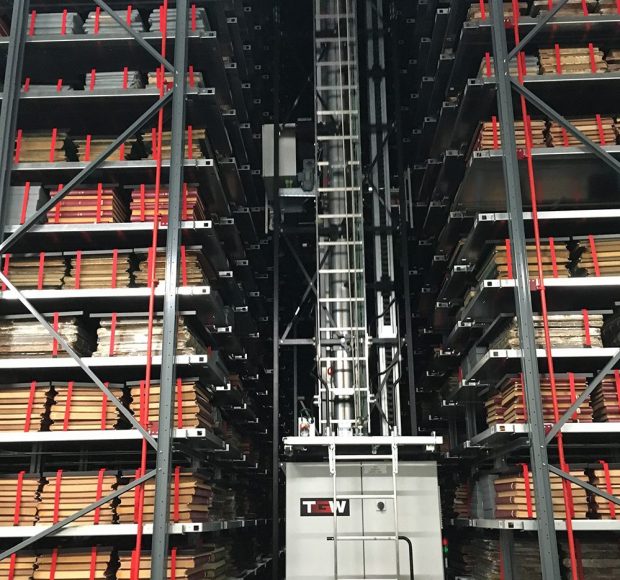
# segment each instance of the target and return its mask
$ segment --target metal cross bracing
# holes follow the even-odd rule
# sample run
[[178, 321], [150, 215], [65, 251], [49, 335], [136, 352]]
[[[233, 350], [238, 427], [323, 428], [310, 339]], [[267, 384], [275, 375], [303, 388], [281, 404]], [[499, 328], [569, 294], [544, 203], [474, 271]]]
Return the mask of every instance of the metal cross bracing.
[[317, 269], [317, 327], [316, 331], [320, 433], [367, 434], [369, 429], [370, 401], [368, 366], [368, 342], [366, 306], [363, 203], [360, 133], [359, 78], [356, 2], [351, 0], [315, 0], [315, 103], [317, 182], [316, 209], [317, 264], [321, 264], [323, 251], [330, 250], [326, 262]]
[[[135, 553], [140, 554], [142, 533], [141, 516], [144, 497], [140, 487], [151, 478], [156, 479], [151, 579], [162, 580], [167, 577], [172, 428], [174, 386], [176, 377], [177, 285], [180, 239], [181, 198], [183, 186], [185, 123], [185, 104], [189, 7], [188, 0], [176, 0], [176, 17], [174, 66], [166, 57], [167, 34], [166, 15], [163, 19], [161, 54], [150, 45], [102, 0], [93, 0], [94, 4], [107, 14], [156, 60], [162, 76], [165, 71], [174, 74], [174, 87], [165, 92], [164, 83], [160, 83], [160, 98], [107, 147], [103, 153], [84, 168], [7, 238], [0, 241], [0, 256], [6, 255], [47, 213], [79, 185], [88, 179], [128, 138], [136, 133], [157, 115], [157, 134], [156, 207], [153, 225], [153, 247], [157, 249], [157, 234], [159, 229], [158, 204], [162, 167], [163, 109], [171, 102], [171, 128], [172, 134], [169, 188], [168, 233], [166, 249], [165, 286], [163, 313], [162, 362], [159, 425], [157, 441], [147, 430], [110, 391], [103, 382], [4, 274], [0, 272], [0, 279], [17, 297], [21, 303], [38, 321], [143, 437], [141, 468], [137, 477], [129, 484], [1, 553], [0, 559], [14, 558], [18, 551], [55, 534], [74, 521], [134, 488], [138, 489], [139, 518]], [[29, 0], [13, 3], [11, 34], [4, 84], [3, 105], [0, 115], [2, 134], [0, 141], [0, 178], [2, 182], [0, 209], [5, 210], [10, 182], [22, 75], [23, 58], [27, 37]], [[152, 330], [155, 304], [154, 259], [149, 274], [151, 293], [149, 304], [149, 329], [146, 371], [147, 394], [152, 369]], [[157, 469], [146, 471], [146, 458], [149, 447], [156, 451]], [[0, 213], [0, 233], [4, 233], [5, 211]], [[168, 1], [164, 0], [163, 14], [167, 15]]]
[[[568, 473], [561, 428], [571, 418], [579, 406], [620, 362], [620, 352], [613, 356], [588, 385], [568, 411], [561, 416], [558, 409], [554, 379], [554, 362], [552, 354], [541, 252], [541, 243], [538, 219], [536, 185], [536, 172], [533, 161], [531, 132], [526, 121], [526, 146], [524, 154], [527, 163], [538, 268], [538, 286], [534, 291], [539, 292], [543, 321], [546, 359], [554, 405], [554, 424], [547, 433], [543, 419], [541, 398], [538, 387], [540, 381], [534, 328], [532, 322], [533, 309], [526, 251], [522, 191], [518, 164], [519, 154], [516, 144], [514, 123], [513, 90], [519, 94], [522, 118], [528, 120], [528, 103], [561, 126], [604, 163], [620, 174], [620, 163], [524, 86], [524, 57], [523, 50], [536, 34], [552, 20], [568, 0], [559, 0], [553, 3], [526, 37], [520, 38], [518, 22], [519, 12], [517, 0], [512, 0], [513, 15], [517, 21], [512, 23], [515, 48], [509, 53], [503, 0], [491, 0], [492, 34], [500, 127], [502, 136], [503, 164], [509, 218], [509, 228], [515, 273], [516, 312], [518, 321], [530, 438], [530, 452], [536, 500], [536, 511], [542, 575], [545, 580], [560, 578], [559, 558], [554, 517], [551, 499], [550, 473], [560, 476], [563, 482], [563, 492], [568, 516], [566, 524], [572, 575], [573, 580], [580, 580], [578, 548], [570, 515], [572, 503], [571, 483], [580, 486], [620, 506], [620, 498], [614, 496], [579, 480]], [[549, 465], [547, 446], [553, 442], [557, 444], [560, 467]], [[513, 78], [509, 71], [512, 58], [517, 58], [518, 78]]]

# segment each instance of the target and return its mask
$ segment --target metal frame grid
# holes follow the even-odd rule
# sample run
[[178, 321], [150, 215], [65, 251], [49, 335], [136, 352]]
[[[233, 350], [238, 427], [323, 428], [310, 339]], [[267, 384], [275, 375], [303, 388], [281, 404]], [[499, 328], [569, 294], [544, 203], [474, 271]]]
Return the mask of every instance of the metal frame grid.
[[[517, 22], [513, 24], [516, 47], [508, 52], [503, 0], [491, 0], [492, 35], [498, 102], [498, 113], [502, 138], [502, 157], [509, 218], [509, 230], [512, 248], [515, 284], [516, 311], [521, 345], [522, 366], [525, 385], [525, 395], [528, 412], [530, 454], [536, 499], [538, 537], [543, 578], [547, 580], [560, 578], [559, 557], [551, 496], [550, 473], [563, 477], [565, 500], [569, 507], [571, 500], [570, 483], [578, 485], [620, 506], [620, 499], [577, 479], [566, 472], [563, 449], [562, 428], [582, 403], [620, 361], [620, 352], [612, 357], [589, 384], [568, 411], [560, 417], [556, 408], [555, 423], [549, 432], [545, 432], [540, 394], [538, 390], [539, 374], [533, 318], [532, 299], [528, 274], [522, 195], [514, 127], [513, 90], [520, 94], [524, 117], [527, 112], [527, 102], [567, 130], [600, 160], [620, 174], [620, 163], [524, 86], [522, 82], [522, 64], [519, 59], [519, 80], [510, 76], [510, 63], [513, 58], [521, 59], [522, 51], [541, 29], [551, 21], [568, 0], [558, 0], [549, 11], [542, 16], [534, 28], [520, 41]], [[540, 292], [545, 322], [546, 347], [550, 376], [554, 375], [546, 317], [544, 277], [540, 275], [540, 284], [536, 291]], [[566, 522], [574, 580], [578, 579], [577, 560], [571, 517]], [[560, 468], [549, 464], [547, 447], [553, 440], [557, 442], [560, 459]], [[510, 533], [504, 531], [500, 538], [504, 562], [510, 562], [511, 542]], [[535, 193], [532, 187], [533, 218], [535, 226], [537, 247], [540, 248], [538, 231]], [[529, 146], [526, 154], [530, 176], [534, 174]], [[512, 579], [511, 566], [505, 566], [505, 578]], [[513, 1], [513, 13], [518, 16], [518, 8]]]
[[[174, 88], [168, 92], [161, 91], [159, 100], [126, 129], [99, 157], [91, 162], [77, 175], [5, 240], [0, 243], [0, 257], [4, 255], [31, 230], [33, 226], [76, 187], [85, 180], [119, 147], [158, 113], [160, 118], [160, 134], [164, 108], [168, 103], [172, 104], [172, 122], [171, 165], [169, 187], [169, 216], [166, 254], [162, 350], [161, 399], [157, 442], [107, 388], [86, 363], [66, 342], [4, 274], [0, 272], [0, 279], [17, 297], [22, 304], [42, 325], [143, 437], [143, 459], [148, 445], [156, 451], [157, 459], [156, 469], [147, 472], [143, 469], [141, 477], [39, 533], [26, 539], [0, 554], [0, 560], [14, 556], [18, 551], [58, 532], [77, 519], [151, 479], [156, 479], [151, 577], [155, 580], [164, 580], [167, 575], [170, 489], [176, 350], [178, 260], [180, 251], [181, 204], [184, 164], [184, 132], [189, 6], [188, 0], [176, 0], [175, 56], [174, 65], [152, 47], [102, 0], [93, 0], [94, 4], [104, 11], [159, 63], [161, 67], [174, 74]], [[13, 3], [11, 34], [4, 85], [3, 104], [0, 114], [0, 178], [2, 186], [0, 193], [0, 208], [6, 208], [6, 194], [10, 184], [24, 54], [26, 44], [29, 0]], [[4, 232], [4, 210], [0, 214], [0, 233]], [[138, 525], [138, 537], [142, 529]]]

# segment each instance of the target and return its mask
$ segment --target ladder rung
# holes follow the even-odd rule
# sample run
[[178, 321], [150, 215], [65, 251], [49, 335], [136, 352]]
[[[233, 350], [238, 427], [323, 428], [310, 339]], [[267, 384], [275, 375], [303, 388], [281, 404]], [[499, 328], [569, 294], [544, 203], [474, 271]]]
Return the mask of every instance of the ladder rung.
[[357, 37], [343, 37], [331, 36], [327, 37], [323, 36], [316, 36], [315, 39], [316, 43], [323, 43], [327, 42], [332, 43], [346, 42], [351, 43], [357, 43]]
[[[369, 392], [369, 389], [365, 387], [361, 388], [355, 388], [357, 389], [349, 388], [338, 388], [330, 389], [329, 392], [335, 396], [348, 396], [353, 395], [357, 392]], [[328, 392], [328, 389], [321, 387], [318, 392], [324, 393]], [[321, 361], [330, 360], [331, 359], [321, 358]], [[332, 359], [334, 360], [346, 360], [344, 359]]]
[[322, 110], [316, 112], [317, 116], [324, 116], [345, 115], [358, 115], [360, 111], [349, 109], [350, 110], [344, 109], [346, 110]]
[[321, 61], [316, 63], [317, 66], [325, 67], [328, 66], [355, 66], [358, 64], [357, 61]]
[[363, 499], [361, 500], [368, 499], [375, 500], [382, 499], [393, 500], [397, 497], [392, 493], [382, 495], [378, 494], [357, 494], [349, 495], [337, 496], [337, 500], [352, 499]]
[[320, 85], [316, 87], [316, 91], [332, 91], [353, 90], [358, 90], [359, 86], [354, 84], [352, 85]]
[[339, 274], [358, 273], [362, 273], [366, 271], [360, 268], [356, 269], [349, 269], [343, 268], [341, 269], [320, 269], [319, 272], [320, 275], [331, 274]]
[[353, 161], [349, 161], [344, 164], [340, 163], [333, 164], [328, 161], [319, 161], [316, 165], [320, 167], [341, 168], [345, 168], [351, 166], [360, 166], [360, 160], [355, 160]]
[[362, 535], [358, 536], [354, 535], [348, 535], [344, 536], [336, 536], [337, 541], [397, 541], [399, 536], [366, 536]]
[[359, 140], [359, 135], [320, 135], [316, 137], [319, 142], [323, 141], [346, 140]]
[[351, 460], [388, 460], [392, 461], [392, 455], [336, 455], [334, 459], [344, 461]]
[[319, 327], [319, 331], [322, 332], [329, 332], [352, 331], [365, 331], [367, 327], [358, 326], [360, 327]]
[[[321, 362], [328, 362], [351, 361], [367, 361], [366, 357], [320, 357]], [[329, 391], [336, 395], [347, 396], [354, 393], [341, 393], [338, 391], [349, 391], [349, 389], [333, 389]], [[365, 390], [367, 389], [354, 389], [357, 391]]]
[[350, 298], [319, 298], [319, 302], [328, 303], [343, 303], [350, 302], [364, 302], [366, 298], [359, 297], [355, 298], [354, 297]]
[[323, 20], [328, 19], [340, 19], [344, 18], [348, 19], [351, 18], [351, 19], [355, 17], [355, 14], [351, 13], [338, 13], [340, 14], [319, 15], [315, 15], [315, 18]]
[[355, 213], [351, 214], [343, 213], [335, 213], [333, 214], [318, 214], [316, 219], [360, 219], [363, 217], [361, 213]]
[[320, 246], [359, 246], [363, 245], [363, 241], [319, 241], [318, 244]]

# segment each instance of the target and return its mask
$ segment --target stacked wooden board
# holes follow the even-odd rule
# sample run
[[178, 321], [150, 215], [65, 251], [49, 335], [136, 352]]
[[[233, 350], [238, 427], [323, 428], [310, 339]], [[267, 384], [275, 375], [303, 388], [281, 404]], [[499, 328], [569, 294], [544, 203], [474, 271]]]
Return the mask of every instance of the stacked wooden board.
[[[476, 142], [476, 149], [481, 150], [497, 149], [501, 148], [501, 133], [499, 121], [495, 122], [490, 121], [482, 124], [480, 132]], [[546, 123], [544, 120], [536, 120], [532, 119], [530, 122], [530, 129], [532, 137], [532, 147], [546, 147], [545, 135]], [[517, 147], [522, 149], [526, 147], [526, 128], [523, 121], [516, 120], [514, 124]]]
[[[205, 130], [187, 129], [185, 135], [185, 155], [186, 159], [200, 159], [205, 157], [202, 147], [205, 137]], [[163, 131], [161, 138], [161, 147], [162, 159], [170, 159], [172, 142], [172, 136], [170, 131]], [[157, 158], [158, 139], [154, 129], [150, 136], [150, 141], [148, 137], [145, 141], [145, 145], [148, 156], [152, 159]]]
[[[600, 119], [593, 117], [589, 117], [571, 118], [567, 119], [573, 126], [592, 141], [601, 145], [612, 145], [616, 143], [616, 126], [614, 118], [607, 116], [601, 116]], [[549, 146], [582, 146], [581, 142], [557, 123], [553, 121], [549, 125], [547, 132], [547, 141]]]
[[[15, 558], [5, 558], [4, 560], [0, 560], [0, 578], [8, 580], [32, 580], [32, 576], [36, 562], [36, 558], [35, 554], [21, 551], [13, 557]], [[11, 569], [13, 573], [12, 578], [10, 573]]]
[[[214, 411], [211, 396], [198, 379], [178, 379], [175, 396], [175, 426], [179, 428], [205, 428], [211, 433], [215, 426]], [[144, 413], [146, 409], [146, 383], [142, 381], [138, 383], [130, 383], [130, 399], [129, 408], [142, 422], [146, 421], [150, 425], [156, 425], [158, 421], [160, 402], [160, 385], [152, 382], [149, 388], [148, 416], [144, 417]]]
[[111, 254], [109, 251], [83, 252], [68, 256], [69, 264], [69, 274], [64, 277], [64, 288], [69, 289], [124, 288], [133, 286], [132, 265], [132, 253], [128, 251], [117, 251]]
[[620, 49], [615, 48], [608, 51], [605, 58], [608, 65], [608, 72], [616, 72], [620, 71]]
[[[533, 482], [532, 473], [528, 474], [529, 479], [527, 483], [523, 474], [518, 474], [499, 476], [495, 481], [496, 503], [496, 518], [501, 519], [530, 519], [536, 517], [536, 499]], [[568, 512], [563, 493], [563, 479], [552, 473], [550, 477], [552, 501], [555, 519], [566, 519]], [[588, 498], [585, 488], [574, 484], [570, 484], [573, 507], [573, 519], [585, 519], [589, 509]], [[582, 471], [570, 471], [571, 475], [587, 483], [589, 477]]]
[[620, 422], [620, 375], [618, 371], [615, 371], [613, 376], [606, 377], [595, 390], [592, 396], [592, 405], [594, 413], [594, 420], [598, 422]]
[[126, 206], [123, 202], [118, 191], [112, 185], [95, 188], [85, 188], [73, 190], [60, 202], [53, 207], [48, 213], [48, 222], [54, 224], [111, 223], [126, 222], [128, 217]]
[[[209, 272], [213, 278], [215, 274], [210, 267], [201, 246], [194, 246], [192, 247], [184, 247], [181, 252], [181, 261], [179, 275], [179, 285], [184, 286], [195, 286], [208, 285], [209, 281]], [[136, 253], [138, 265], [135, 271], [135, 282], [136, 286], [148, 286], [149, 266], [149, 257], [152, 253], [146, 250], [144, 251], [136, 250]], [[165, 278], [165, 273], [166, 259], [165, 252], [161, 251], [156, 253], [155, 270], [155, 282], [163, 282]]]
[[543, 49], [539, 49], [540, 70], [542, 74], [581, 74], [602, 73], [607, 71], [607, 64], [605, 60], [603, 51], [597, 47], [593, 47], [592, 53], [588, 47], [578, 47], [574, 48], [560, 47], [557, 52], [555, 48]]
[[43, 132], [39, 132], [21, 133], [16, 142], [15, 159], [16, 163], [46, 163], [67, 160], [66, 149], [67, 133], [64, 131], [57, 131], [54, 135], [51, 130]]
[[[50, 396], [51, 402], [50, 409], [51, 431], [102, 430], [116, 429], [119, 425], [120, 411], [107, 398], [105, 394], [94, 384], [70, 382], [53, 382]], [[122, 385], [113, 385], [107, 384], [108, 388], [116, 398], [122, 401], [124, 392]]]
[[10, 256], [5, 258], [3, 272], [18, 289], [58, 289], [62, 288], [67, 268], [65, 259], [61, 254], [53, 253], [42, 253], [36, 255]]
[[[8, 316], [0, 318], [0, 358], [17, 358], [63, 356], [69, 356], [57, 343], [43, 326], [36, 320]], [[88, 335], [79, 318], [70, 314], [58, 313], [57, 331], [78, 354], [87, 355], [91, 349]]]
[[[142, 356], [147, 354], [149, 317], [142, 317], [126, 316], [119, 314], [117, 318], [102, 318], [97, 332], [98, 344], [93, 356]], [[204, 354], [207, 350], [202, 342], [188, 327], [184, 316], [179, 316], [177, 336], [177, 355], [191, 355]], [[153, 357], [161, 354], [163, 330], [163, 319], [155, 318], [153, 322], [151, 349]]]
[[[496, 393], [484, 402], [487, 415], [487, 422], [489, 426], [505, 423], [525, 423], [528, 417], [525, 399], [524, 385], [520, 376], [507, 376], [499, 383]], [[579, 376], [556, 375], [555, 379], [556, 401], [560, 418], [570, 408], [577, 398], [587, 388], [587, 379]], [[554, 423], [554, 405], [550, 377], [546, 375], [541, 375], [539, 388], [542, 401], [543, 421], [550, 423]], [[571, 418], [569, 422], [593, 422], [593, 409], [587, 399]]]
[[[610, 534], [602, 534], [598, 533], [594, 536], [582, 535], [578, 537], [578, 544], [580, 557], [579, 562], [580, 573], [583, 580], [614, 580], [620, 577], [620, 546], [617, 536]], [[567, 571], [567, 577], [570, 578], [571, 568], [570, 553], [565, 542], [560, 542], [563, 556], [563, 563]]]
[[49, 408], [53, 400], [49, 383], [33, 381], [29, 383], [0, 385], [0, 432], [37, 432], [49, 426]]
[[[477, 0], [472, 2], [467, 14], [467, 20], [471, 20], [486, 19], [490, 18], [490, 12], [491, 8], [490, 3], [488, 0], [483, 1], [484, 7], [482, 7], [480, 1]], [[506, 18], [512, 18], [514, 13], [513, 10], [513, 1], [504, 1], [504, 14]], [[523, 1], [518, 2], [519, 10], [519, 14], [524, 15], [527, 11], [528, 7], [528, 3]]]
[[31, 526], [35, 524], [38, 514], [37, 506], [41, 484], [39, 477], [28, 475], [22, 476], [21, 481], [19, 477], [13, 475], [0, 477], [0, 526], [12, 526], [16, 525], [27, 526]]
[[469, 518], [471, 515], [470, 507], [471, 499], [471, 491], [469, 483], [465, 482], [458, 485], [454, 493], [453, 510], [457, 518]]
[[[592, 0], [568, 0], [566, 4], [561, 8], [557, 14], [559, 16], [581, 16], [588, 15], [595, 12], [597, 9], [597, 0]], [[536, 16], [549, 10], [549, 0], [535, 0], [532, 4], [531, 13], [532, 16]]]
[[32, 580], [114, 580], [113, 550], [109, 547], [94, 547], [92, 548], [80, 548], [74, 549], [62, 548], [38, 554], [32, 576]]
[[[607, 493], [620, 497], [620, 469], [615, 468], [611, 468], [605, 464], [599, 469], [593, 469], [590, 474], [591, 478], [591, 484]], [[601, 496], [592, 493], [592, 505], [596, 517], [600, 519], [618, 519], [620, 516], [620, 506], [610, 502]]]
[[[211, 517], [211, 509], [213, 498], [213, 490], [206, 477], [186, 471], [181, 471], [171, 477], [170, 492], [170, 515], [171, 521], [176, 523], [199, 522], [210, 521]], [[142, 496], [142, 512], [144, 522], [152, 522], [154, 517], [155, 483], [153, 479], [125, 494], [120, 497], [120, 502], [116, 507], [119, 524], [135, 523], [140, 505], [139, 497]], [[129, 483], [132, 478], [123, 478], [122, 483]]]
[[[204, 551], [192, 550], [174, 550], [174, 560], [169, 557], [167, 577], [179, 580], [204, 580], [208, 578], [224, 578], [221, 576], [210, 576], [210, 571], [217, 570], [222, 566], [215, 566], [221, 557], [213, 550], [206, 547]], [[116, 580], [149, 580], [151, 576], [151, 556], [150, 552], [142, 551], [139, 560], [134, 552], [121, 552], [119, 554], [120, 566], [116, 573]], [[137, 573], [132, 574], [132, 568], [136, 565]]]
[[[118, 136], [95, 136], [89, 135], [73, 138], [72, 141], [74, 147], [77, 160], [85, 162], [92, 161], [96, 159], [106, 151], [116, 140]], [[138, 159], [144, 157], [144, 150], [138, 137], [132, 137], [127, 140], [107, 158], [107, 161], [124, 161], [130, 159]]]
[[620, 238], [615, 235], [611, 236], [593, 236], [586, 238], [576, 238], [571, 246], [572, 275], [577, 277], [590, 276], [616, 276], [620, 275]]
[[[602, 347], [601, 334], [601, 329], [603, 325], [603, 315], [591, 313], [586, 318], [583, 313], [571, 313], [567, 314], [549, 314], [547, 318], [552, 348], [582, 348], [586, 346], [593, 347]], [[490, 346], [491, 349], [518, 349], [520, 345], [516, 317], [514, 317], [505, 330], [493, 340]], [[533, 322], [537, 347], [545, 348], [544, 323], [542, 315], [533, 315]]]
[[[154, 219], [157, 201], [156, 200], [156, 189], [151, 186], [136, 187], [132, 192], [130, 205], [131, 217], [131, 222], [152, 222]], [[204, 204], [196, 186], [194, 185], [189, 185], [184, 188], [182, 203], [182, 219], [186, 221], [196, 220], [203, 221], [206, 219], [206, 212]], [[161, 187], [159, 193], [159, 199], [157, 212], [162, 223], [167, 223], [168, 211], [168, 191], [167, 187]]]
[[[98, 474], [70, 473], [59, 472], [55, 475], [51, 475], [44, 478], [40, 494], [40, 500], [37, 507], [37, 524], [49, 525], [58, 522], [80, 510], [84, 506], [94, 502], [110, 494], [117, 487], [117, 474], [102, 472]], [[108, 502], [98, 509], [90, 512], [69, 525], [78, 526], [97, 524], [105, 525], [114, 523], [116, 518], [113, 502]]]

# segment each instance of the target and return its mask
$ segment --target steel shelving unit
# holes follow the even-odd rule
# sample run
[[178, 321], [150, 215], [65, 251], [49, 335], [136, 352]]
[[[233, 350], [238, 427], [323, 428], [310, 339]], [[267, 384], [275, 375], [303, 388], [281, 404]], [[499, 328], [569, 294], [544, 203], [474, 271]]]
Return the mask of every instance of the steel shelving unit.
[[[579, 565], [580, 533], [619, 532], [617, 520], [553, 519], [550, 477], [560, 476], [564, 490], [580, 485], [612, 504], [620, 504], [620, 499], [571, 477], [567, 468], [616, 456], [613, 443], [620, 428], [617, 423], [571, 423], [571, 415], [605, 377], [620, 367], [620, 349], [615, 347], [541, 348], [536, 344], [532, 314], [542, 312], [547, 329], [547, 313], [585, 310], [611, 312], [617, 304], [618, 276], [529, 278], [526, 247], [551, 237], [558, 243], [591, 235], [619, 234], [617, 195], [620, 179], [620, 149], [613, 142], [600, 146], [578, 132], [566, 118], [608, 113], [615, 116], [618, 72], [514, 76], [514, 58], [523, 51], [558, 46], [614, 45], [620, 25], [620, 14], [562, 14], [565, 0], [554, 1], [548, 12], [515, 18], [505, 14], [502, 0], [485, 1], [481, 19], [466, 20], [469, 9], [483, 3], [473, 0], [423, 4], [415, 18], [415, 43], [421, 55], [429, 54], [430, 46], [442, 46], [431, 67], [415, 76], [414, 115], [412, 146], [412, 211], [415, 221], [415, 279], [420, 285], [413, 298], [418, 334], [417, 390], [430, 410], [425, 415], [448, 433], [452, 444], [444, 466], [446, 482], [458, 474], [468, 477], [480, 470], [496, 474], [525, 461], [530, 467], [536, 495], [537, 517], [529, 519], [456, 518], [446, 521], [446, 534], [453, 544], [462, 540], [463, 527], [499, 538], [502, 580], [514, 578], [514, 540], [516, 533], [534, 532], [538, 539], [543, 579], [559, 578], [562, 561], [558, 554], [558, 537], [567, 538], [573, 580], [583, 578]], [[506, 376], [520, 376], [525, 383], [526, 422], [486, 425], [479, 409]], [[567, 413], [557, 413], [553, 421], [543, 419], [538, 377], [550, 370], [556, 374], [571, 373], [584, 378], [586, 386]], [[516, 146], [515, 117], [522, 117], [522, 108], [535, 118], [547, 117], [580, 141], [580, 146], [539, 148]], [[515, 275], [507, 279], [476, 278], [481, 262], [486, 258], [490, 245], [506, 243]], [[476, 150], [472, 144], [482, 122], [495, 119], [503, 141], [497, 149]], [[506, 321], [517, 315], [521, 349], [494, 348], [490, 345]]]
[[[126, 411], [131, 428], [119, 430], [0, 432], [0, 448], [10, 458], [5, 469], [41, 473], [45, 465], [91, 465], [106, 462], [125, 468], [142, 465], [141, 475], [109, 496], [52, 525], [0, 527], [0, 559], [9, 558], [41, 541], [50, 546], [58, 539], [79, 547], [97, 542], [135, 542], [138, 551], [148, 544], [152, 557], [151, 578], [164, 580], [170, 546], [201, 545], [213, 533], [261, 535], [258, 530], [272, 524], [266, 517], [183, 523], [170, 522], [171, 482], [177, 465], [197, 471], [209, 468], [217, 481], [267, 490], [269, 472], [264, 464], [205, 428], [181, 428], [174, 423], [177, 377], [198, 378], [212, 390], [213, 402], [240, 433], [249, 436], [259, 450], [269, 444], [266, 426], [271, 414], [264, 397], [271, 390], [271, 376], [262, 370], [261, 333], [269, 334], [265, 300], [271, 286], [269, 261], [264, 257], [270, 241], [264, 232], [264, 194], [260, 172], [260, 145], [256, 137], [262, 120], [254, 99], [259, 80], [259, 51], [252, 51], [252, 36], [261, 28], [254, 23], [254, 2], [237, 0], [198, 1], [138, 1], [130, 4], [144, 15], [161, 7], [175, 15], [175, 25], [163, 31], [135, 32], [113, 10], [126, 10], [129, 3], [118, 0], [67, 0], [62, 5], [44, 0], [12, 2], [4, 11], [11, 24], [11, 37], [0, 38], [4, 79], [0, 120], [2, 135], [0, 143], [0, 254], [85, 251], [90, 250], [144, 250], [153, 243], [165, 256], [165, 277], [159, 285], [130, 288], [35, 290], [16, 288], [3, 272], [0, 311], [3, 316], [30, 312], [58, 342], [60, 351], [67, 346], [43, 313], [71, 311], [91, 321], [114, 312], [163, 318], [162, 353], [156, 356], [81, 356], [68, 351], [69, 357], [0, 359], [1, 382], [63, 380], [88, 377], [118, 409], [124, 406], [107, 388], [105, 381], [140, 381], [146, 376], [161, 383], [158, 428], [145, 427]], [[125, 186], [138, 183], [169, 184], [167, 222], [65, 224], [41, 223], [46, 213], [82, 183], [102, 182]], [[17, 129], [50, 131], [63, 126], [79, 133], [118, 135], [101, 156], [91, 161], [15, 162], [14, 151]], [[151, 479], [155, 481], [154, 521], [142, 524], [76, 525], [74, 520]], [[174, 83], [166, 90], [149, 86], [139, 89], [109, 90], [95, 87], [65, 91], [36, 88], [36, 83], [74, 85], [87, 73], [122, 71], [123, 67], [145, 73], [159, 67], [171, 75]], [[30, 29], [36, 13], [77, 11], [83, 14], [95, 10], [114, 19], [119, 28], [113, 33], [34, 35]], [[113, 160], [109, 157], [130, 137], [159, 117], [159, 133], [166, 127], [172, 132], [169, 159]], [[59, 192], [20, 225], [5, 223], [9, 187], [32, 182], [63, 183]], [[208, 286], [181, 286], [181, 247], [201, 246], [213, 272]], [[207, 354], [181, 355], [176, 353], [177, 316], [186, 316], [209, 348]], [[196, 183], [209, 218], [200, 222], [181, 220], [183, 183]], [[189, 125], [206, 130], [210, 158], [187, 158], [185, 151], [185, 128]], [[272, 565], [273, 558], [261, 555], [240, 577], [262, 577]], [[206, 10], [210, 30], [194, 29], [195, 9]], [[243, 387], [231, 387], [230, 372], [238, 373]], [[193, 78], [199, 72], [205, 85], [194, 86]]]

